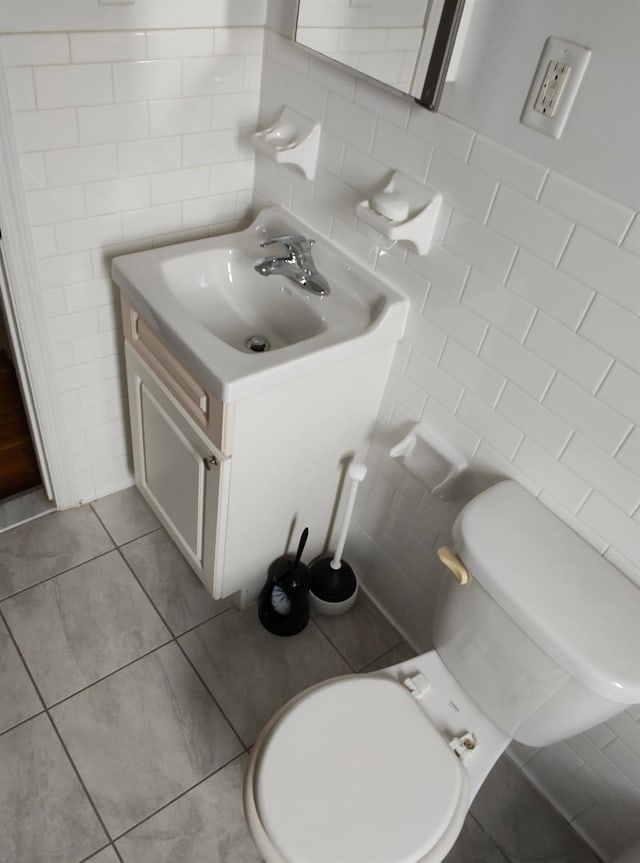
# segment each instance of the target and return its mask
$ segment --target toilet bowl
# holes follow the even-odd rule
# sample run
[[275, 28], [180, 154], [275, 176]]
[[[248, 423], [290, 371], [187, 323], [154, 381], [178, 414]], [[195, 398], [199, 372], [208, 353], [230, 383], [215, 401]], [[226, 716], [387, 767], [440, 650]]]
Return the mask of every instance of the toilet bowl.
[[269, 722], [254, 745], [244, 784], [244, 807], [251, 834], [266, 863], [390, 863], [440, 863], [458, 838], [471, 801], [488, 773], [510, 739], [482, 713], [458, 685], [434, 651], [371, 674], [339, 677], [310, 688], [289, 702]]
[[508, 480], [482, 493], [463, 509], [454, 526], [454, 548], [459, 554], [458, 566], [469, 567], [466, 587], [449, 580], [443, 583], [434, 620], [434, 650], [372, 674], [343, 676], [314, 686], [294, 698], [272, 718], [253, 746], [244, 785], [244, 808], [249, 829], [265, 863], [440, 863], [455, 843], [471, 802], [493, 765], [512, 739], [538, 747], [571, 736], [623, 710], [627, 704], [640, 702], [640, 672], [634, 659], [640, 652], [640, 591], [549, 511], [514, 482]]

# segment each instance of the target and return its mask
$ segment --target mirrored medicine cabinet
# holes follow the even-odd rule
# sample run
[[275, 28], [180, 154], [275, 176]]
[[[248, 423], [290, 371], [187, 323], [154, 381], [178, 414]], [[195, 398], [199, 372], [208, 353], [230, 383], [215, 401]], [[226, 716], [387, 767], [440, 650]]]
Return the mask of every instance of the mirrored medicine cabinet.
[[295, 40], [298, 44], [404, 93], [414, 96], [417, 102], [432, 111], [437, 110], [444, 83], [451, 78], [470, 13], [471, 0], [459, 0], [298, 0]]

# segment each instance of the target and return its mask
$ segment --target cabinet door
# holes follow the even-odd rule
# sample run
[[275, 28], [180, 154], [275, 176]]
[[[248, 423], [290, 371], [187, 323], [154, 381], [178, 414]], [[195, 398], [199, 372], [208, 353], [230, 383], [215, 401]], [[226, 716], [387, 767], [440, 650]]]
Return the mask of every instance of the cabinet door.
[[217, 562], [221, 556], [220, 519], [221, 489], [225, 464], [189, 418], [167, 392], [155, 376], [133, 351], [127, 351], [127, 357], [134, 449], [134, 466], [137, 485], [208, 590], [214, 594], [216, 572], [221, 569]]

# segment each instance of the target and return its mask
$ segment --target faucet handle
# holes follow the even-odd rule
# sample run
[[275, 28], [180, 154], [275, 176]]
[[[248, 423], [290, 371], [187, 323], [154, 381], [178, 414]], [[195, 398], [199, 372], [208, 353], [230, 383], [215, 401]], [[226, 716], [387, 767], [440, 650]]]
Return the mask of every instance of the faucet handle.
[[297, 255], [302, 255], [308, 253], [315, 240], [311, 239], [309, 240], [302, 235], [297, 234], [285, 235], [270, 237], [259, 243], [262, 248], [277, 243], [281, 243], [285, 245], [289, 251]]

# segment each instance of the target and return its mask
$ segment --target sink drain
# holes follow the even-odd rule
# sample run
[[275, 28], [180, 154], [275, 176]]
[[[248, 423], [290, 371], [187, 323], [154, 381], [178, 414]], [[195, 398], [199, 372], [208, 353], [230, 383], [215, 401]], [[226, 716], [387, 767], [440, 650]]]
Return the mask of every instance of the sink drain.
[[245, 340], [245, 345], [250, 351], [262, 353], [269, 350], [271, 346], [269, 341], [264, 336], [258, 335], [254, 335]]

